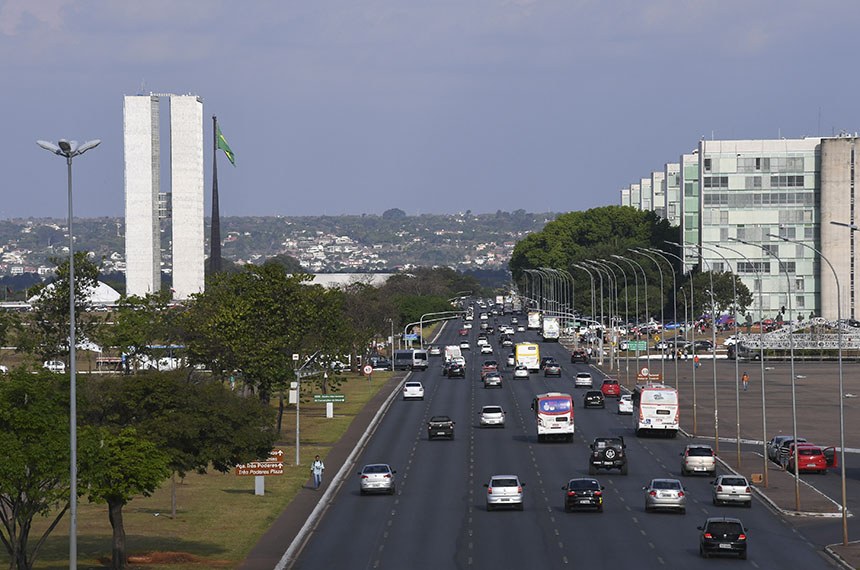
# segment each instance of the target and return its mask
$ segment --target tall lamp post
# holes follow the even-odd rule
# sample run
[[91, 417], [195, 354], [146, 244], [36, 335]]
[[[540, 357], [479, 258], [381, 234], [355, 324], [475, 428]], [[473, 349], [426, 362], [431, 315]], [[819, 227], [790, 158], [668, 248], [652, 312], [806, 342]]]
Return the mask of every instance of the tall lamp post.
[[[623, 279], [624, 285], [625, 309], [624, 325], [625, 337], [627, 336], [627, 331], [629, 324], [628, 288], [626, 278], [623, 267], [616, 263], [606, 259], [601, 261], [609, 266], [615, 266], [619, 271]], [[625, 357], [626, 379], [628, 387], [630, 385], [629, 364], [629, 350], [625, 350]], [[619, 370], [620, 368], [620, 354], [619, 356]], [[616, 279], [616, 285], [617, 283], [617, 277]]]
[[637, 276], [634, 266], [639, 268], [643, 275], [644, 285], [644, 301], [645, 309], [646, 331], [645, 341], [646, 351], [646, 364], [650, 369], [650, 356], [649, 335], [648, 333], [650, 329], [650, 313], [648, 307], [648, 288], [647, 277], [641, 264], [626, 257], [613, 254], [612, 257], [627, 262], [631, 267], [635, 277]]
[[[784, 241], [801, 245], [811, 250], [827, 263], [835, 279], [837, 296], [837, 326], [839, 397], [840, 437], [841, 460], [840, 464], [841, 484], [843, 545], [848, 545], [847, 512], [847, 503], [844, 430], [844, 407], [843, 402], [844, 396], [843, 373], [843, 349], [841, 303], [841, 293], [840, 284], [837, 273], [830, 261], [816, 248], [805, 243], [769, 233], [768, 236]], [[830, 222], [835, 225], [845, 225], [837, 223]], [[851, 231], [857, 230], [855, 226]]]
[[[628, 250], [637, 253], [645, 257], [654, 262], [658, 270], [660, 279], [661, 305], [660, 311], [661, 315], [661, 323], [662, 339], [664, 343], [664, 346], [667, 346], [665, 339], [665, 326], [664, 309], [665, 301], [663, 296], [664, 294], [664, 286], [662, 269], [656, 259], [644, 251], [638, 248], [632, 248]], [[664, 347], [661, 362], [661, 381], [665, 381], [665, 362], [666, 356]]]
[[[657, 256], [668, 264], [671, 271], [672, 277], [673, 305], [673, 321], [676, 326], [678, 325], [677, 316], [677, 287], [674, 267], [670, 261], [665, 257], [663, 252], [654, 248], [648, 248], [645, 250]], [[675, 372], [675, 387], [677, 391], [679, 386], [677, 348], [677, 328], [676, 331], [675, 341], [672, 347]], [[665, 322], [663, 328], [663, 336], [665, 342], [666, 340], [666, 335]]]
[[[693, 322], [692, 333], [690, 336], [690, 345], [692, 357], [694, 361], [696, 357], [695, 338], [695, 326], [696, 318], [694, 298], [694, 290], [695, 286], [694, 279], [694, 272], [692, 268], [690, 271], [690, 295], [689, 302], [690, 312], [689, 319]], [[696, 369], [695, 364], [692, 369], [693, 415], [693, 435], [697, 435], [697, 396]], [[666, 241], [664, 243], [677, 247], [682, 255], [686, 256], [685, 249], [682, 245], [676, 242]], [[680, 261], [682, 270], [686, 262], [684, 258], [672, 253], [664, 252], [666, 254]], [[685, 336], [686, 334], [687, 323], [685, 323]]]
[[70, 316], [69, 339], [70, 389], [70, 535], [69, 558], [70, 569], [77, 568], [77, 439], [76, 416], [76, 348], [75, 331], [76, 327], [75, 312], [75, 287], [73, 219], [72, 180], [72, 161], [74, 157], [78, 156], [99, 145], [101, 141], [97, 139], [78, 145], [77, 141], [70, 141], [61, 138], [57, 143], [42, 140], [36, 141], [40, 147], [66, 159], [67, 166], [68, 196], [69, 265], [69, 310]]

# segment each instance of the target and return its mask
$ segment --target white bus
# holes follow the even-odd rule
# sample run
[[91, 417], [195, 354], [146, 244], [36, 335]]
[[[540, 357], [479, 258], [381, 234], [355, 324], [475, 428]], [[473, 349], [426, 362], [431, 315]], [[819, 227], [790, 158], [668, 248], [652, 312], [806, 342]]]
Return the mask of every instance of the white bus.
[[635, 432], [637, 436], [649, 434], [661, 434], [671, 437], [675, 437], [680, 427], [679, 403], [677, 389], [658, 383], [647, 383], [636, 386], [633, 399], [638, 410], [634, 411]]
[[524, 342], [515, 344], [515, 360], [517, 365], [521, 364], [526, 366], [530, 372], [536, 372], [540, 370], [540, 354], [539, 345], [535, 343], [528, 343]]
[[527, 317], [527, 328], [531, 330], [539, 330], [541, 327], [541, 313], [538, 311], [529, 311]]
[[550, 392], [536, 395], [530, 407], [535, 413], [538, 441], [542, 442], [548, 439], [559, 438], [569, 442], [573, 442], [574, 430], [574, 416], [573, 401], [570, 394], [555, 392]]

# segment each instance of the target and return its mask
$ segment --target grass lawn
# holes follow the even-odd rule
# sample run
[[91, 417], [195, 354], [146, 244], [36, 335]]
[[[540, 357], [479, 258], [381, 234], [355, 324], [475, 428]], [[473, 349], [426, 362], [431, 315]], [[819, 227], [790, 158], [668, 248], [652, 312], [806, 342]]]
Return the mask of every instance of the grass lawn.
[[[301, 403], [301, 466], [295, 467], [295, 408], [285, 410], [282, 434], [277, 446], [284, 451], [284, 475], [265, 477], [265, 496], [254, 496], [254, 478], [213, 472], [204, 475], [190, 474], [176, 482], [177, 516], [171, 520], [171, 481], [165, 482], [152, 497], [137, 497], [124, 508], [127, 553], [131, 556], [129, 567], [164, 569], [236, 568], [267, 529], [309, 479], [309, 466], [316, 453], [325, 459], [329, 448], [340, 438], [356, 415], [389, 379], [392, 373], [375, 371], [370, 383], [365, 378], [352, 376], [341, 385], [341, 393], [346, 394], [346, 403], [334, 405], [335, 418], [325, 418], [325, 404]], [[105, 505], [92, 505], [83, 498], [78, 506], [78, 568], [104, 568], [108, 565], [111, 547], [111, 530]], [[68, 513], [47, 540], [34, 565], [41, 570], [68, 568], [68, 532], [69, 518]], [[49, 521], [36, 519], [30, 543], [36, 540]]]

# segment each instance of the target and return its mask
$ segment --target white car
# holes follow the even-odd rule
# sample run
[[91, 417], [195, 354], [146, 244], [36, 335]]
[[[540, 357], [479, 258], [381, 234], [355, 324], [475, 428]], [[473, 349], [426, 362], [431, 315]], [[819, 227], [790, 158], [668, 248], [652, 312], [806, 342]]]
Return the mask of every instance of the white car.
[[430, 356], [440, 356], [441, 354], [441, 348], [438, 346], [436, 346], [435, 345], [430, 347], [428, 352]]
[[505, 421], [505, 413], [502, 407], [497, 405], [487, 405], [482, 407], [480, 415], [480, 424], [482, 427], [491, 426], [504, 427]]
[[7, 374], [9, 371], [8, 367], [4, 365], [0, 365], [0, 374]]
[[467, 321], [467, 322], [464, 323], [463, 328], [466, 329], [472, 329], [473, 327], [472, 322]]
[[525, 327], [521, 325], [519, 325], [516, 330], [518, 332], [525, 332]]
[[461, 350], [470, 350], [470, 345], [468, 341], [464, 341], [460, 343], [460, 346]]
[[514, 373], [514, 379], [520, 378], [529, 379], [529, 370], [524, 364], [520, 364], [515, 367]]
[[487, 313], [481, 313], [480, 316], [480, 320], [488, 320], [488, 316]]
[[618, 414], [633, 415], [633, 404], [632, 395], [628, 394], [624, 394], [626, 395], [621, 395], [618, 401]]
[[488, 344], [485, 344], [481, 346], [480, 354], [492, 354], [493, 350], [492, 346]]
[[591, 374], [586, 372], [580, 372], [576, 374], [575, 381], [575, 387], [588, 388], [593, 388], [593, 379]]
[[516, 475], [493, 475], [488, 484], [483, 485], [487, 488], [486, 507], [489, 512], [497, 507], [504, 506], [511, 506], [518, 510], [523, 510], [523, 488], [525, 484], [521, 482]]
[[43, 362], [43, 368], [51, 372], [56, 373], [65, 373], [66, 369], [66, 366], [64, 362], [59, 360], [51, 360]]
[[476, 342], [477, 346], [481, 346], [482, 347], [489, 344], [488, 338], [484, 337], [479, 337]]
[[516, 354], [512, 353], [507, 357], [506, 365], [509, 367], [513, 367], [516, 366], [516, 362], [515, 355]]
[[409, 381], [404, 384], [403, 393], [403, 400], [417, 399], [424, 400], [424, 388], [422, 383], [417, 381]]

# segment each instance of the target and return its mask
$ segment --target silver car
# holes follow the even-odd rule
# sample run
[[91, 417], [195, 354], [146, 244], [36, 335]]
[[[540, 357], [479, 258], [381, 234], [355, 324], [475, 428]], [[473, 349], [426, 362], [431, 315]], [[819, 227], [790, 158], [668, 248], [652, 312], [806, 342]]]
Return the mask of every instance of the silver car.
[[[783, 459], [787, 457], [790, 448], [794, 441], [793, 435], [777, 435], [770, 440], [766, 446], [768, 458], [775, 463], [781, 464]], [[798, 443], [807, 443], [806, 439], [802, 437], [798, 437]]]
[[682, 457], [681, 469], [682, 475], [686, 476], [695, 473], [704, 473], [713, 477], [716, 473], [716, 459], [714, 451], [710, 446], [699, 444], [686, 445], [685, 451], [680, 454]]
[[364, 466], [358, 474], [360, 478], [360, 493], [363, 495], [370, 493], [386, 493], [392, 495], [395, 493], [396, 487], [394, 475], [396, 471], [392, 469], [388, 464], [369, 464]]
[[529, 370], [524, 364], [520, 364], [516, 366], [514, 373], [514, 378], [527, 379], [529, 378]]
[[488, 388], [493, 387], [502, 388], [502, 379], [501, 375], [497, 372], [489, 372], [484, 375], [483, 382], [484, 388]]
[[713, 504], [717, 505], [725, 503], [740, 503], [749, 509], [752, 504], [752, 490], [746, 478], [742, 476], [732, 475], [720, 475], [713, 483]]
[[480, 425], [483, 427], [491, 426], [498, 427], [504, 427], [505, 423], [505, 412], [501, 406], [495, 405], [486, 405], [488, 406], [483, 406], [480, 415]]
[[648, 512], [659, 509], [667, 509], [676, 510], [682, 514], [686, 513], [686, 494], [680, 480], [672, 479], [656, 478], [658, 479], [652, 479], [648, 486], [643, 487], [645, 494], [645, 511]]
[[580, 372], [576, 374], [574, 383], [575, 387], [589, 388], [593, 388], [593, 379], [591, 374], [586, 372]]
[[523, 487], [526, 485], [520, 481], [517, 475], [493, 475], [488, 483], [483, 486], [487, 488], [486, 505], [487, 511], [491, 511], [498, 507], [510, 506], [518, 510], [523, 510]]

